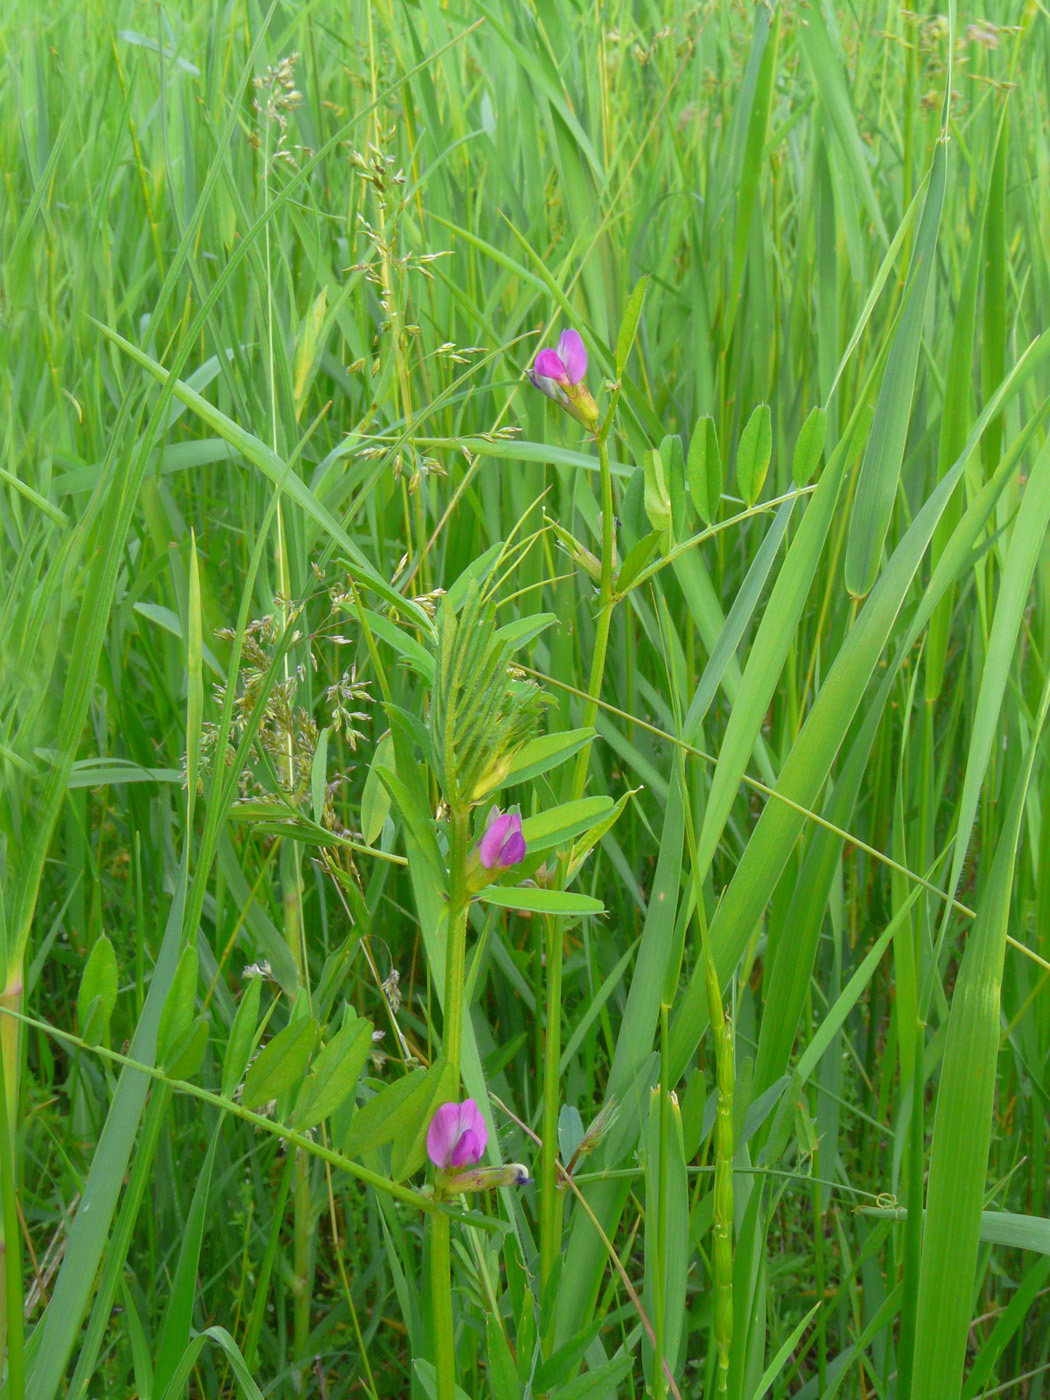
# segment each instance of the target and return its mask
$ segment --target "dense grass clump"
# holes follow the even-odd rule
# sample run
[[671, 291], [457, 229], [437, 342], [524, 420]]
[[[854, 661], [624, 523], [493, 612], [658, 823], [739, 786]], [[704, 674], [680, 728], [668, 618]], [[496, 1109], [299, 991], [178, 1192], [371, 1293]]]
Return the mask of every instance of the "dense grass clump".
[[1050, 699], [1050, 362], [1050, 22], [1038, 2], [919, 14], [889, 6], [412, 0], [140, 6], [16, 1], [0, 17], [0, 953], [0, 1328], [9, 1400], [208, 1397], [870, 1397], [928, 1400], [1048, 1394], [1050, 1255], [1046, 1189], [1050, 1047], [1050, 773], [1043, 730]]

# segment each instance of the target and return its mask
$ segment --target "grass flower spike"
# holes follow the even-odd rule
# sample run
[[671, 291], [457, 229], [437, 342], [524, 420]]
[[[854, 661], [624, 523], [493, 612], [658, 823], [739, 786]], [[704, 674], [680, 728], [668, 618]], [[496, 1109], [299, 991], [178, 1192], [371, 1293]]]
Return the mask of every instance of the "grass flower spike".
[[457, 1171], [462, 1168], [475, 1166], [484, 1154], [488, 1134], [485, 1122], [475, 1100], [469, 1099], [460, 1104], [452, 1102], [442, 1105], [435, 1113], [428, 1130], [427, 1139], [427, 1151], [432, 1163], [442, 1171]]
[[575, 329], [567, 329], [560, 335], [556, 349], [546, 348], [539, 351], [528, 375], [531, 383], [548, 397], [558, 403], [590, 431], [596, 431], [599, 416], [597, 405], [582, 381], [587, 369], [588, 357], [582, 338]]
[[478, 856], [483, 867], [488, 870], [509, 868], [524, 859], [527, 849], [522, 830], [521, 816], [516, 813], [501, 814], [494, 808], [486, 830], [478, 845]]

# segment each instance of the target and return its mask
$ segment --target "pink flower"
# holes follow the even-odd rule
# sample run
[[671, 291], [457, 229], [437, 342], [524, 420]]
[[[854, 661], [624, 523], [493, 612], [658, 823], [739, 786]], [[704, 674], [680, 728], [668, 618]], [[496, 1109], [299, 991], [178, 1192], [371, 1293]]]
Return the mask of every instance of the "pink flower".
[[523, 835], [520, 815], [513, 813], [500, 814], [497, 808], [493, 808], [486, 830], [478, 845], [478, 855], [482, 866], [488, 871], [497, 867], [508, 868], [524, 859], [527, 849]]
[[562, 332], [556, 349], [544, 348], [539, 351], [532, 367], [527, 371], [531, 384], [557, 403], [592, 432], [596, 430], [599, 416], [596, 403], [582, 381], [587, 369], [588, 357], [582, 338], [576, 330], [570, 328]]
[[444, 1171], [455, 1170], [477, 1164], [484, 1152], [488, 1136], [486, 1124], [474, 1099], [468, 1099], [461, 1104], [450, 1102], [443, 1105], [436, 1111], [429, 1127], [427, 1137], [428, 1155], [435, 1166]]
[[561, 334], [556, 350], [545, 348], [538, 352], [534, 364], [534, 373], [539, 377], [556, 381], [563, 390], [578, 385], [586, 373], [588, 361], [586, 350], [581, 337], [575, 329], [568, 329]]

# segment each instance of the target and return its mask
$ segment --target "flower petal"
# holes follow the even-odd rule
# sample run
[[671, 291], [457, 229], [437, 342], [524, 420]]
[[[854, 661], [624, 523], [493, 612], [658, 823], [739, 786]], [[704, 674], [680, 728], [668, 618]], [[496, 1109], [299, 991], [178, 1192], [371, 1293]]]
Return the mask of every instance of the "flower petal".
[[427, 1139], [427, 1152], [434, 1165], [443, 1170], [448, 1170], [460, 1133], [460, 1105], [452, 1101], [441, 1106], [435, 1113], [428, 1128]]
[[527, 846], [521, 829], [519, 817], [516, 830], [511, 831], [503, 845], [500, 854], [500, 863], [505, 869], [524, 859], [527, 853]]
[[[501, 851], [507, 836], [513, 825], [513, 817], [509, 814], [500, 815], [497, 809], [493, 808], [494, 816], [490, 818], [488, 826], [478, 845], [478, 853], [481, 864], [485, 869], [490, 870], [500, 863]], [[520, 817], [518, 823], [520, 827]]]
[[473, 1130], [467, 1129], [460, 1137], [452, 1152], [450, 1164], [452, 1168], [457, 1169], [462, 1167], [475, 1165], [480, 1159], [484, 1149], [483, 1143]]
[[587, 370], [588, 358], [582, 338], [576, 330], [570, 328], [563, 332], [558, 341], [557, 354], [564, 367], [570, 383], [575, 386], [582, 380]]
[[460, 1111], [460, 1131], [467, 1130], [473, 1132], [479, 1143], [479, 1158], [487, 1143], [488, 1131], [486, 1123], [482, 1113], [474, 1099], [468, 1098], [462, 1105]]
[[531, 367], [527, 372], [530, 383], [548, 397], [556, 402], [561, 402], [565, 397], [564, 393], [554, 380], [539, 374]]
[[539, 351], [534, 362], [534, 369], [538, 375], [558, 381], [565, 381], [569, 379], [566, 367], [558, 353], [554, 349], [546, 348]]

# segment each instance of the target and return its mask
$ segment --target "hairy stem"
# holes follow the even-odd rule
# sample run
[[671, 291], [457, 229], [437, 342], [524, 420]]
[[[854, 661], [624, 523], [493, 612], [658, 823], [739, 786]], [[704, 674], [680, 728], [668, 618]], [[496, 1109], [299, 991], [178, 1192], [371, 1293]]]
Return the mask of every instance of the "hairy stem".
[[441, 1211], [435, 1211], [431, 1221], [431, 1289], [435, 1346], [437, 1386], [437, 1400], [455, 1400], [455, 1373], [454, 1330], [451, 1291], [450, 1224], [448, 1215]]

